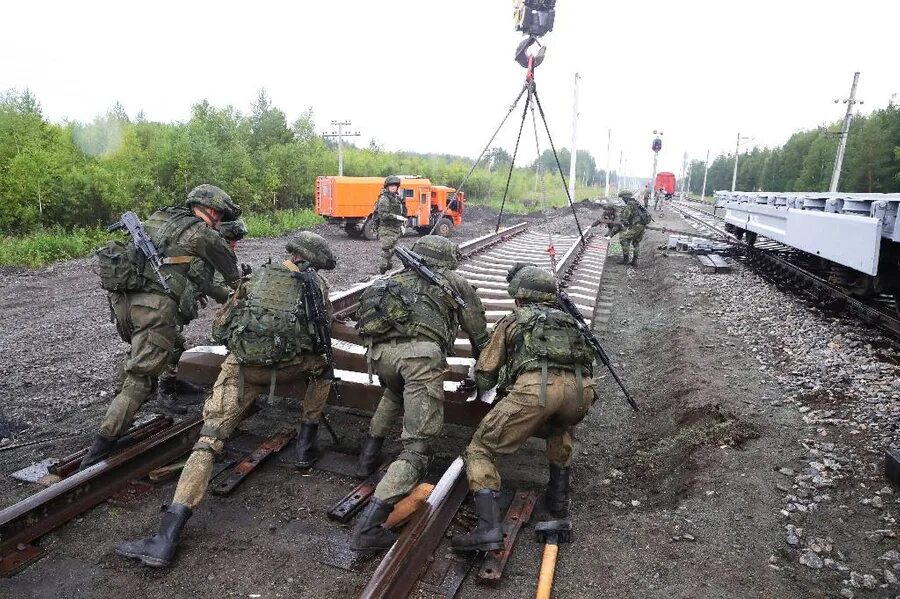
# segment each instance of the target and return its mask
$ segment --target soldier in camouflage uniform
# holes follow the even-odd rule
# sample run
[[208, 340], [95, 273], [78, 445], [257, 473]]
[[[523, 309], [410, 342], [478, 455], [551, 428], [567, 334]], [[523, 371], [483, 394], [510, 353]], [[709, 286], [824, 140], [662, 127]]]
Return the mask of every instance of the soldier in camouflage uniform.
[[[607, 229], [606, 237], [610, 239], [622, 231], [624, 229], [619, 221], [618, 223], [617, 211], [616, 206], [604, 206], [602, 217], [594, 222], [592, 226], [606, 225]], [[626, 193], [627, 192], [620, 192], [620, 198], [622, 193]]]
[[635, 267], [637, 266], [640, 247], [645, 231], [645, 220], [648, 216], [645, 211], [638, 204], [634, 197], [629, 194], [625, 199], [626, 205], [620, 216], [621, 223], [625, 227], [625, 231], [621, 233], [620, 238], [623, 254], [621, 264], [629, 264], [629, 252], [633, 252], [630, 264]]
[[477, 357], [488, 338], [483, 306], [473, 287], [454, 270], [458, 264], [458, 251], [452, 242], [442, 236], [430, 235], [417, 240], [412, 249], [468, 304], [464, 310], [446, 294], [408, 268], [373, 286], [362, 295], [357, 316], [357, 328], [369, 345], [368, 356], [378, 374], [384, 393], [371, 422], [370, 433], [364, 443], [359, 462], [359, 477], [371, 475], [378, 467], [385, 437], [402, 414], [403, 428], [401, 438], [403, 450], [378, 484], [372, 499], [356, 522], [351, 539], [351, 548], [361, 550], [389, 547], [396, 539], [396, 535], [382, 526], [395, 503], [409, 493], [426, 473], [432, 452], [431, 443], [441, 432], [443, 423], [444, 375], [447, 368], [446, 357], [453, 348], [459, 326], [468, 334], [473, 353]]
[[379, 223], [378, 232], [382, 252], [379, 272], [384, 275], [392, 266], [393, 250], [401, 236], [401, 227], [405, 224], [407, 211], [405, 202], [398, 193], [401, 180], [396, 176], [388, 176], [384, 182], [384, 187], [377, 201], [375, 212]]
[[176, 349], [180, 329], [197, 315], [201, 281], [200, 273], [211, 269], [222, 274], [227, 285], [235, 286], [239, 278], [235, 254], [217, 231], [221, 220], [233, 220], [240, 209], [222, 189], [204, 183], [190, 192], [183, 207], [164, 208], [153, 213], [143, 226], [166, 263], [161, 270], [172, 290], [167, 294], [150, 267], [142, 267], [139, 286], [130, 286], [127, 291], [109, 293], [108, 299], [118, 331], [122, 339], [131, 344], [121, 368], [123, 374], [121, 388], [109, 406], [97, 436], [81, 464], [82, 469], [99, 462], [111, 452], [121, 434], [130, 426], [137, 411], [152, 394], [158, 377], [164, 372]]
[[595, 397], [592, 378], [593, 353], [583, 338], [574, 319], [557, 307], [555, 279], [550, 271], [531, 265], [518, 265], [508, 274], [510, 295], [515, 299], [516, 309], [496, 323], [487, 347], [482, 352], [474, 368], [478, 390], [487, 390], [500, 383], [498, 394], [502, 397], [480, 424], [465, 452], [467, 474], [479, 522], [470, 533], [453, 538], [451, 546], [460, 551], [489, 551], [502, 548], [503, 541], [497, 497], [502, 483], [495, 464], [499, 456], [513, 454], [540, 429], [547, 433], [546, 454], [549, 464], [549, 481], [546, 494], [547, 509], [557, 518], [568, 516], [569, 494], [569, 472], [573, 451], [573, 429], [586, 415]]
[[[162, 375], [158, 378], [157, 397], [157, 402], [162, 410], [175, 414], [186, 414], [187, 408], [178, 402], [177, 393], [177, 366], [181, 356], [186, 349], [186, 340], [179, 330], [176, 335], [174, 349], [170, 356], [170, 361]], [[210, 265], [202, 261], [197, 261], [196, 266], [199, 270], [193, 276], [197, 283], [199, 293], [198, 300], [204, 308], [209, 297], [219, 304], [225, 304], [233, 288], [224, 285], [215, 280], [215, 273]], [[239, 219], [220, 223], [219, 233], [232, 250], [236, 250], [237, 243], [248, 233], [244, 219]], [[119, 388], [124, 381], [124, 370], [120, 373]]]
[[266, 264], [257, 270], [242, 284], [219, 314], [214, 325], [214, 337], [226, 342], [230, 351], [223, 364], [212, 393], [203, 408], [203, 428], [179, 479], [172, 503], [164, 514], [159, 532], [145, 539], [123, 542], [116, 549], [117, 553], [153, 567], [167, 567], [171, 563], [182, 528], [204, 497], [213, 468], [215, 457], [222, 453], [226, 441], [247, 415], [248, 410], [261, 392], [274, 390], [275, 383], [306, 382], [301, 429], [296, 445], [298, 462], [311, 462], [318, 450], [316, 443], [319, 419], [330, 392], [333, 377], [322, 351], [322, 341], [315, 339], [306, 317], [306, 299], [301, 281], [294, 275], [303, 272], [313, 277], [330, 321], [332, 313], [327, 284], [317, 269], [334, 269], [336, 261], [325, 239], [311, 232], [303, 232], [286, 246], [290, 256], [281, 264]]

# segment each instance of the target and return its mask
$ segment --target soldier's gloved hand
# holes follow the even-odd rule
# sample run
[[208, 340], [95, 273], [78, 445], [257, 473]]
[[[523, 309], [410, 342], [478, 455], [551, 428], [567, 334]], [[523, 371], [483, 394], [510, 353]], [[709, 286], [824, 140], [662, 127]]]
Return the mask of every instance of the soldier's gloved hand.
[[242, 263], [240, 266], [242, 276], [248, 276], [252, 273], [252, 269], [250, 265]]
[[475, 380], [471, 378], [465, 378], [459, 385], [458, 390], [462, 393], [469, 395], [477, 391], [477, 385]]

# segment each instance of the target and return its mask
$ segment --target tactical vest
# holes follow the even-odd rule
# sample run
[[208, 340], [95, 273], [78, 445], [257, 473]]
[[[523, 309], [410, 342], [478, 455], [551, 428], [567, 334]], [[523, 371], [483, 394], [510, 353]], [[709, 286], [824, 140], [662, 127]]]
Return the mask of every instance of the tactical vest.
[[575, 372], [578, 381], [578, 389], [582, 388], [582, 377], [584, 373], [591, 375], [594, 355], [579, 331], [577, 322], [570, 316], [559, 309], [540, 304], [530, 304], [515, 310], [516, 322], [512, 345], [507, 349], [506, 382], [511, 384], [522, 372], [538, 370], [542, 371], [541, 406], [546, 402], [546, 386], [549, 367]]
[[305, 300], [302, 283], [289, 269], [282, 265], [267, 264], [254, 271], [249, 281], [242, 285], [223, 308], [213, 325], [213, 338], [227, 345], [230, 351], [241, 363], [266, 366], [291, 359], [302, 353], [314, 353], [317, 346], [313, 329], [307, 320]]
[[424, 337], [437, 343], [445, 353], [449, 353], [453, 346], [458, 328], [455, 303], [436, 286], [432, 285], [413, 272], [404, 271], [389, 278], [384, 285], [371, 285], [362, 295], [357, 313], [357, 330], [372, 344], [392, 339], [414, 339]]
[[[406, 216], [407, 211], [405, 201], [397, 194], [383, 191], [379, 197], [378, 203], [383, 198], [388, 198], [391, 213]], [[380, 220], [380, 226], [400, 228], [402, 224], [399, 221], [391, 219]]]
[[[186, 230], [203, 221], [186, 208], [180, 207], [169, 207], [154, 212], [144, 224], [144, 228], [153, 241], [159, 253], [169, 259], [177, 260], [178, 262], [164, 265], [161, 269], [162, 274], [168, 278], [167, 282], [171, 290], [171, 296], [178, 304], [183, 322], [188, 322], [197, 316], [198, 282], [195, 277], [200, 276], [204, 270], [202, 264], [193, 264], [197, 262], [203, 262], [201, 258], [186, 256], [186, 252], [177, 242]], [[144, 268], [143, 274], [145, 279], [144, 290], [165, 293], [151, 268]]]

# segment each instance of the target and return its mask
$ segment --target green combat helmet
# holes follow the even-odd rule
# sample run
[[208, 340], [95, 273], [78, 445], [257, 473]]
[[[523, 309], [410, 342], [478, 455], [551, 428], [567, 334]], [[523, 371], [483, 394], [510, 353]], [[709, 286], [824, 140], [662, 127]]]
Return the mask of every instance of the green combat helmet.
[[315, 268], [321, 270], [333, 270], [336, 265], [336, 258], [326, 240], [322, 237], [314, 233], [307, 231], [303, 231], [286, 244], [286, 251], [292, 254], [299, 254]]
[[411, 250], [424, 258], [427, 263], [431, 265], [453, 269], [457, 268], [461, 255], [456, 245], [445, 237], [437, 235], [428, 235], [421, 238], [414, 243]]
[[533, 302], [545, 302], [554, 301], [557, 297], [557, 290], [556, 281], [553, 275], [549, 270], [535, 266], [524, 266], [511, 278], [508, 290], [510, 296], [517, 299]]
[[624, 199], [633, 199], [633, 196], [634, 197], [632, 192], [627, 190], [624, 190], [617, 193], [618, 197]]
[[227, 241], [238, 241], [244, 238], [248, 232], [246, 224], [243, 219], [231, 220], [233, 221], [222, 222], [219, 227], [219, 234]]
[[228, 194], [219, 187], [209, 184], [201, 184], [190, 191], [188, 195], [185, 203], [188, 208], [192, 208], [195, 205], [201, 205], [218, 211], [222, 213], [222, 221], [231, 221], [237, 219], [242, 213], [240, 206], [232, 200]]
[[401, 182], [400, 178], [396, 176], [387, 176], [384, 181], [384, 187], [386, 188], [391, 185], [395, 185], [400, 186]]
[[527, 267], [536, 267], [537, 265], [533, 263], [521, 262], [516, 262], [508, 271], [506, 277], [507, 282], [511, 283], [514, 277], [523, 269]]

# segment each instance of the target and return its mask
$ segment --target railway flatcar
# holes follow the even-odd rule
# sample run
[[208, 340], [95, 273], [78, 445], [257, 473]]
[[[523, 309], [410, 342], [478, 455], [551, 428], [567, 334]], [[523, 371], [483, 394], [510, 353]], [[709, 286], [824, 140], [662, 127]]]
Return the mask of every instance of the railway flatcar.
[[715, 192], [716, 207], [723, 209], [727, 230], [752, 245], [760, 235], [815, 256], [828, 263], [829, 281], [851, 291], [854, 296], [869, 297], [878, 294], [898, 294], [900, 290], [900, 220], [898, 216], [900, 194], [876, 194], [797, 192]]

